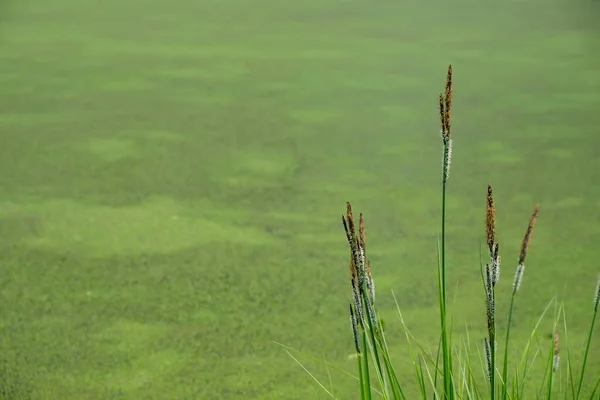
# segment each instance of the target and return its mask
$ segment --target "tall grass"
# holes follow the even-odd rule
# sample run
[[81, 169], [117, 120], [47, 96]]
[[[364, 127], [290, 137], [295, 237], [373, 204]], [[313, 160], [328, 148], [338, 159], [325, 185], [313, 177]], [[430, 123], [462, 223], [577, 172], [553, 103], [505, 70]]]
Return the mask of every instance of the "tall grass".
[[[496, 320], [499, 314], [496, 309], [496, 284], [500, 278], [500, 247], [496, 239], [496, 218], [492, 185], [487, 186], [485, 214], [485, 237], [487, 260], [481, 267], [486, 313], [487, 336], [479, 341], [480, 361], [479, 367], [471, 354], [472, 339], [470, 335], [461, 342], [453, 339], [447, 303], [446, 222], [446, 195], [448, 187], [453, 142], [451, 129], [453, 82], [452, 66], [448, 67], [444, 93], [439, 96], [442, 148], [441, 225], [437, 271], [440, 321], [438, 349], [434, 352], [428, 351], [425, 345], [412, 335], [397, 306], [400, 323], [405, 331], [415, 373], [414, 380], [400, 379], [395, 371], [383, 323], [378, 315], [375, 299], [375, 285], [367, 252], [367, 243], [364, 217], [360, 213], [357, 227], [351, 204], [347, 202], [342, 221], [350, 252], [349, 268], [352, 299], [348, 306], [356, 356], [360, 399], [407, 399], [405, 385], [417, 385], [421, 399], [459, 399], [525, 399], [526, 384], [537, 385], [537, 398], [596, 399], [600, 378], [595, 378], [592, 394], [583, 395], [584, 376], [600, 301], [600, 277], [595, 291], [591, 322], [581, 366], [576, 377], [575, 366], [569, 354], [567, 365], [567, 385], [554, 387], [554, 376], [558, 371], [560, 356], [558, 323], [563, 318], [565, 336], [567, 334], [565, 312], [562, 306], [552, 299], [537, 321], [520, 355], [509, 355], [512, 322], [518, 293], [524, 276], [526, 258], [540, 210], [539, 203], [535, 206], [522, 240], [513, 281], [505, 334], [500, 352], [497, 343]], [[534, 345], [541, 323], [551, 306], [555, 308], [552, 333], [548, 335], [547, 358], [543, 356], [544, 343]], [[543, 368], [543, 379], [538, 382], [531, 382], [531, 374], [538, 364]], [[509, 365], [511, 359], [518, 361], [510, 372]], [[483, 380], [477, 373], [481, 368], [484, 372]], [[499, 351], [503, 358], [498, 358]]]

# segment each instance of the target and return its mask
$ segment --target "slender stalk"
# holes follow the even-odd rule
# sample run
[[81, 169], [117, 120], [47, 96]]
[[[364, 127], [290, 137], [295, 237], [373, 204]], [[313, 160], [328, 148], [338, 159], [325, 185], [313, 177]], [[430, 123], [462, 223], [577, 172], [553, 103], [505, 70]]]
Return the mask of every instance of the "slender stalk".
[[485, 281], [486, 291], [487, 313], [487, 323], [488, 333], [486, 354], [488, 365], [488, 376], [490, 383], [490, 396], [491, 400], [494, 400], [496, 391], [495, 373], [496, 369], [495, 365], [496, 359], [495, 355], [496, 351], [495, 340], [495, 308], [493, 267], [488, 263], [485, 267]]
[[495, 355], [496, 351], [495, 340], [495, 334], [493, 331], [490, 336], [490, 345], [491, 357], [490, 380], [490, 399], [493, 400], [495, 399], [495, 372], [496, 368], [495, 365], [496, 359]]
[[387, 374], [394, 394], [394, 399], [406, 399], [406, 397], [398, 379], [398, 376], [392, 364], [386, 339], [383, 325], [380, 321], [378, 324], [380, 344], [382, 348], [382, 355]]
[[594, 396], [596, 393], [596, 392], [600, 386], [600, 376], [597, 380], [591, 395], [590, 395], [589, 399], [592, 400], [593, 400]]
[[597, 315], [600, 302], [600, 280], [598, 286], [596, 292], [595, 304], [594, 311], [586, 345], [586, 349], [584, 354], [584, 358], [577, 391], [577, 395], [576, 399], [579, 399], [581, 392], [587, 360], [589, 352], [592, 336]]
[[446, 221], [446, 192], [448, 175], [447, 158], [449, 150], [449, 141], [444, 141], [443, 155], [442, 204], [441, 239], [441, 247], [440, 252], [441, 258], [439, 275], [440, 301], [440, 320], [442, 337], [442, 355], [444, 367], [443, 373], [444, 389], [444, 399], [449, 400], [453, 398], [452, 369], [451, 356], [449, 348], [447, 332], [446, 293], [446, 270], [445, 265], [446, 251], [445, 253], [446, 245], [445, 231]]
[[365, 388], [364, 392], [365, 396], [364, 399], [369, 400], [371, 399], [371, 387], [369, 366], [368, 357], [368, 349], [367, 334], [363, 329], [363, 338], [364, 354], [362, 357], [363, 367], [363, 371], [364, 375], [361, 375], [361, 382], [364, 388]]
[[502, 390], [502, 400], [506, 400], [508, 393], [507, 389], [508, 359], [508, 350], [510, 333], [512, 322], [512, 318], [516, 291], [513, 290], [509, 311], [507, 330], [505, 341], [504, 351], [503, 370], [502, 379], [503, 377]]
[[[567, 320], [565, 310], [563, 306], [562, 313], [563, 327], [565, 340], [565, 344], [567, 355], [567, 383], [570, 389], [571, 393], [571, 398], [575, 400], [575, 387], [576, 381], [573, 376], [573, 366], [568, 336]], [[567, 397], [567, 393], [565, 390], [565, 400]]]
[[386, 394], [387, 392], [387, 388], [385, 383], [385, 379], [382, 368], [378, 348], [377, 350], [378, 344], [375, 329], [371, 322], [370, 315], [369, 307], [366, 307], [369, 316], [369, 320], [365, 322], [365, 335], [367, 334], [367, 330], [371, 340], [372, 346], [373, 357], [375, 361], [375, 365], [377, 374], [380, 381], [383, 393]]
[[447, 302], [446, 289], [446, 240], [445, 236], [446, 214], [446, 194], [447, 184], [450, 168], [452, 149], [451, 126], [453, 80], [452, 65], [449, 64], [444, 94], [440, 94], [439, 98], [441, 131], [443, 146], [442, 173], [442, 203], [441, 240], [440, 263], [438, 269], [440, 312], [440, 319], [442, 339], [442, 355], [444, 367], [443, 373], [444, 389], [444, 399], [449, 400], [454, 399], [454, 389], [452, 371], [452, 356], [449, 344], [447, 321], [447, 313], [446, 306]]
[[[560, 314], [562, 308], [562, 304], [557, 312], [555, 309], [554, 324], [554, 335], [551, 336], [551, 344], [549, 353], [547, 366], [548, 380], [547, 386], [546, 397], [548, 400], [552, 400], [552, 393], [554, 381], [554, 375], [558, 369], [559, 361], [559, 332], [557, 326], [559, 322]], [[556, 303], [555, 306], [556, 309]]]
[[365, 382], [363, 378], [362, 359], [362, 354], [358, 353], [357, 354], [357, 358], [359, 374], [359, 379], [361, 398], [363, 400], [365, 400], [367, 397], [366, 391], [370, 390], [370, 388], [366, 387]]

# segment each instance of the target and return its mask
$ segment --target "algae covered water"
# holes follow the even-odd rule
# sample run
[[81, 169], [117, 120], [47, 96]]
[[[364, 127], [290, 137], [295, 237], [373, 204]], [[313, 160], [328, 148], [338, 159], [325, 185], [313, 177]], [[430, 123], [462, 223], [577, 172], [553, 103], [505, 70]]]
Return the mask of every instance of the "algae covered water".
[[[436, 253], [439, 216], [441, 145], [437, 100], [449, 62], [454, 67], [454, 153], [448, 191], [448, 280], [457, 331], [485, 335], [485, 314], [479, 270], [479, 248], [483, 241], [486, 184], [494, 184], [504, 271], [498, 290], [498, 308], [506, 308], [522, 235], [535, 202], [542, 205], [513, 322], [514, 336], [524, 340], [551, 297], [564, 297], [574, 354], [585, 340], [598, 270], [596, 245], [600, 240], [600, 149], [600, 3], [592, 1], [504, 1], [499, 4], [467, 0], [450, 2], [326, 0], [134, 1], [27, 0], [0, 5], [0, 295], [0, 386], [23, 398], [66, 399], [326, 399], [326, 395], [274, 341], [303, 350], [355, 374], [347, 306], [350, 295], [347, 248], [340, 220], [347, 200], [365, 214], [374, 279], [400, 376], [412, 379], [412, 366], [391, 293], [395, 294], [412, 333], [433, 346], [437, 341]], [[357, 392], [354, 379], [330, 370], [336, 398], [350, 398]], [[299, 357], [317, 378], [329, 383], [328, 372], [318, 363]], [[591, 356], [588, 377], [600, 374], [599, 358]]]

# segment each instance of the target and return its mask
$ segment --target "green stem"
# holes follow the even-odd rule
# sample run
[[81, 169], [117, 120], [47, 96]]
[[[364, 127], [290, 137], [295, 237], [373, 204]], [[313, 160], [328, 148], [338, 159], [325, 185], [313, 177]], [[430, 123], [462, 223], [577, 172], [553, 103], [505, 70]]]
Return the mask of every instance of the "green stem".
[[368, 332], [371, 340], [373, 354], [375, 362], [376, 371], [380, 380], [381, 386], [384, 393], [387, 393], [383, 372], [381, 365], [378, 348], [378, 341], [377, 334], [375, 330], [377, 327], [373, 325], [372, 321], [376, 320], [376, 316], [374, 308], [372, 308], [370, 301], [368, 297], [366, 283], [363, 282], [363, 291], [362, 297], [365, 315], [363, 325]]
[[363, 330], [363, 345], [364, 351], [363, 349], [364, 354], [362, 356], [361, 354], [363, 365], [361, 377], [361, 381], [362, 389], [364, 389], [364, 399], [369, 400], [371, 399], [371, 387], [369, 367], [368, 356], [368, 347], [367, 336], [365, 330]]
[[503, 377], [502, 400], [507, 400], [507, 380], [508, 358], [508, 351], [509, 337], [511, 328], [512, 320], [513, 309], [516, 291], [513, 291], [509, 312], [508, 322], [505, 343], [504, 354]]
[[490, 347], [491, 357], [490, 380], [490, 400], [494, 400], [495, 396], [495, 369], [496, 371], [495, 362], [495, 354], [496, 350], [495, 341], [495, 328], [493, 325], [492, 329], [492, 333], [490, 336]]
[[440, 294], [440, 319], [442, 334], [442, 354], [444, 366], [443, 378], [444, 382], [444, 399], [449, 400], [453, 398], [453, 388], [451, 376], [452, 372], [451, 354], [449, 353], [447, 331], [446, 300], [446, 282], [445, 259], [445, 237], [446, 203], [446, 197], [447, 175], [448, 169], [446, 164], [447, 160], [448, 144], [445, 140], [443, 148], [443, 159], [442, 166], [443, 170], [442, 177], [442, 210], [441, 233], [441, 259], [439, 276]]
[[366, 392], [370, 390], [370, 388], [366, 386], [365, 378], [363, 372], [362, 363], [362, 359], [363, 355], [361, 353], [357, 353], [357, 357], [359, 374], [359, 381], [360, 385], [361, 399], [363, 400], [367, 399], [367, 395]]
[[578, 386], [577, 395], [576, 399], [579, 399], [582, 387], [585, 369], [586, 365], [593, 332], [599, 304], [600, 303], [596, 302], [593, 316], [592, 321], [589, 332], [588, 337], [582, 368]]

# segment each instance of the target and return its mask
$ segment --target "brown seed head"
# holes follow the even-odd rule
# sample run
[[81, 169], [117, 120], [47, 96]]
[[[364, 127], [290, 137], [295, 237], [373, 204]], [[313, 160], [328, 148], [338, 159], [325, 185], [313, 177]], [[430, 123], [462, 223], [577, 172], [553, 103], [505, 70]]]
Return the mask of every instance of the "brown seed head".
[[525, 235], [522, 242], [519, 259], [519, 264], [524, 264], [525, 259], [534, 229], [536, 223], [538, 218], [540, 205], [536, 204], [534, 211], [530, 219], [529, 225]]
[[360, 245], [364, 248], [362, 249], [366, 249], [366, 238], [364, 221], [362, 212], [361, 214], [360, 212], [359, 221], [359, 233]]
[[353, 214], [351, 204], [350, 202], [347, 202], [347, 213], [346, 217], [348, 226], [348, 230], [352, 238], [356, 238], [355, 226]]
[[490, 256], [493, 256], [494, 251], [495, 235], [495, 230], [496, 222], [494, 202], [493, 197], [492, 186], [488, 183], [487, 195], [486, 218], [486, 239], [488, 247], [490, 252]]
[[350, 261], [350, 268], [352, 283], [352, 287], [356, 289], [358, 289], [358, 272], [354, 257], [353, 258], [351, 254]]
[[446, 140], [447, 135], [446, 133], [445, 112], [444, 98], [443, 94], [440, 94], [439, 97], [440, 116], [441, 126], [441, 134], [443, 139]]
[[[356, 243], [356, 239], [351, 231], [354, 227], [351, 228], [352, 220], [347, 218], [346, 216], [342, 215], [342, 220], [350, 250], [350, 269], [351, 275], [353, 282], [353, 287], [359, 289], [359, 279], [358, 266], [357, 264], [359, 259], [358, 248]], [[354, 281], [357, 281], [355, 286]]]
[[450, 64], [448, 68], [446, 84], [445, 97], [445, 129], [447, 138], [449, 139], [451, 135], [451, 117], [452, 105], [453, 83], [453, 78], [452, 65]]

